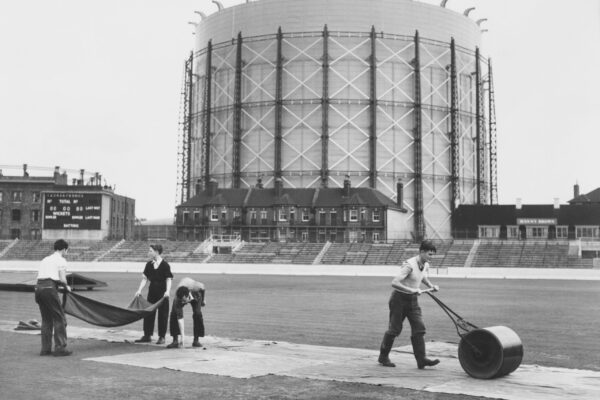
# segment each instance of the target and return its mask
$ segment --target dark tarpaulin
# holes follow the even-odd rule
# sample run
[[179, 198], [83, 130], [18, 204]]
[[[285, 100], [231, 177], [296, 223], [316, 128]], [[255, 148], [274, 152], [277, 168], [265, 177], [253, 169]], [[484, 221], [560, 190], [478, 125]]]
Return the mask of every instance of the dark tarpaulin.
[[164, 298], [153, 304], [150, 303], [141, 296], [136, 296], [126, 308], [123, 308], [100, 302], [71, 292], [64, 292], [63, 305], [65, 313], [87, 322], [91, 324], [106, 327], [114, 327], [126, 325], [142, 319], [156, 310], [163, 302]]

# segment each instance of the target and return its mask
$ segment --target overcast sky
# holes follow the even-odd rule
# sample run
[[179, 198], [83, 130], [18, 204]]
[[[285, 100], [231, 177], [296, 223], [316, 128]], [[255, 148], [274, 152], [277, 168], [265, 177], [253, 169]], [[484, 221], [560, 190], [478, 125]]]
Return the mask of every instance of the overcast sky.
[[[177, 175], [177, 139], [184, 60], [193, 48], [192, 26], [187, 21], [198, 21], [193, 11], [216, 12], [216, 5], [209, 0], [105, 0], [101, 1], [69, 0], [0, 0], [0, 164], [7, 174], [9, 165], [43, 167], [100, 172], [119, 193], [136, 199], [137, 217], [151, 219], [173, 216]], [[446, 7], [462, 13], [469, 6], [477, 7], [470, 15], [473, 19], [488, 18], [481, 27], [489, 30], [483, 36], [482, 55], [492, 58], [495, 88], [498, 141], [498, 188], [500, 203], [514, 203], [519, 196], [525, 204], [550, 204], [557, 197], [563, 204], [573, 197], [573, 184], [578, 181], [583, 194], [599, 187], [600, 111], [600, 0], [449, 0]], [[242, 3], [238, 0], [222, 0], [225, 6]], [[440, 0], [423, 0], [438, 5]]]

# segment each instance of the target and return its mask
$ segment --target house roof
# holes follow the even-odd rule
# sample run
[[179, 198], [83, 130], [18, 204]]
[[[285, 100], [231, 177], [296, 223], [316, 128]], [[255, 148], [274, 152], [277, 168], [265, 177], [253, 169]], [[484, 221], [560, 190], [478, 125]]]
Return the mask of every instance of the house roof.
[[276, 196], [276, 188], [249, 188], [245, 189], [217, 189], [212, 197], [206, 189], [178, 207], [199, 207], [215, 205], [227, 205], [231, 207], [270, 207], [280, 205], [285, 205], [299, 207], [338, 207], [342, 205], [368, 206], [375, 207], [385, 207], [399, 209], [396, 203], [377, 190], [370, 188], [349, 188], [349, 196], [346, 195], [345, 188], [281, 188], [281, 196]]
[[600, 188], [598, 188], [588, 193], [580, 195], [567, 202], [571, 204], [592, 203], [600, 203]]

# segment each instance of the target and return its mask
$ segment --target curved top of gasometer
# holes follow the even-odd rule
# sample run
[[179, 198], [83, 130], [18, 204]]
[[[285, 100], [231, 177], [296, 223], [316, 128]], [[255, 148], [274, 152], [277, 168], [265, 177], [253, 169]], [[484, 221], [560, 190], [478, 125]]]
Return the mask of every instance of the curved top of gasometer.
[[481, 29], [474, 18], [443, 7], [411, 0], [259, 0], [221, 9], [202, 19], [196, 27], [196, 50], [204, 49], [210, 39], [213, 45], [235, 39], [240, 31], [244, 37], [275, 34], [280, 26], [283, 33], [321, 32], [326, 24], [329, 31], [356, 32], [369, 32], [374, 25], [376, 32], [399, 35], [414, 36], [417, 29], [421, 38], [448, 43], [451, 37], [455, 38], [456, 45], [473, 50], [481, 44]]

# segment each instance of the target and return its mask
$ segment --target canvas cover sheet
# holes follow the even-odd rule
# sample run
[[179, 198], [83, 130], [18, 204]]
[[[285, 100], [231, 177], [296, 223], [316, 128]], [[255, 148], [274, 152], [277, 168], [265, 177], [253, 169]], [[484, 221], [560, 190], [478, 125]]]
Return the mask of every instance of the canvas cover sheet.
[[153, 304], [147, 301], [141, 296], [134, 297], [130, 304], [124, 308], [104, 303], [70, 292], [65, 292], [63, 299], [63, 305], [65, 313], [94, 325], [106, 327], [116, 327], [129, 324], [139, 320], [154, 312], [163, 302], [164, 298]]

